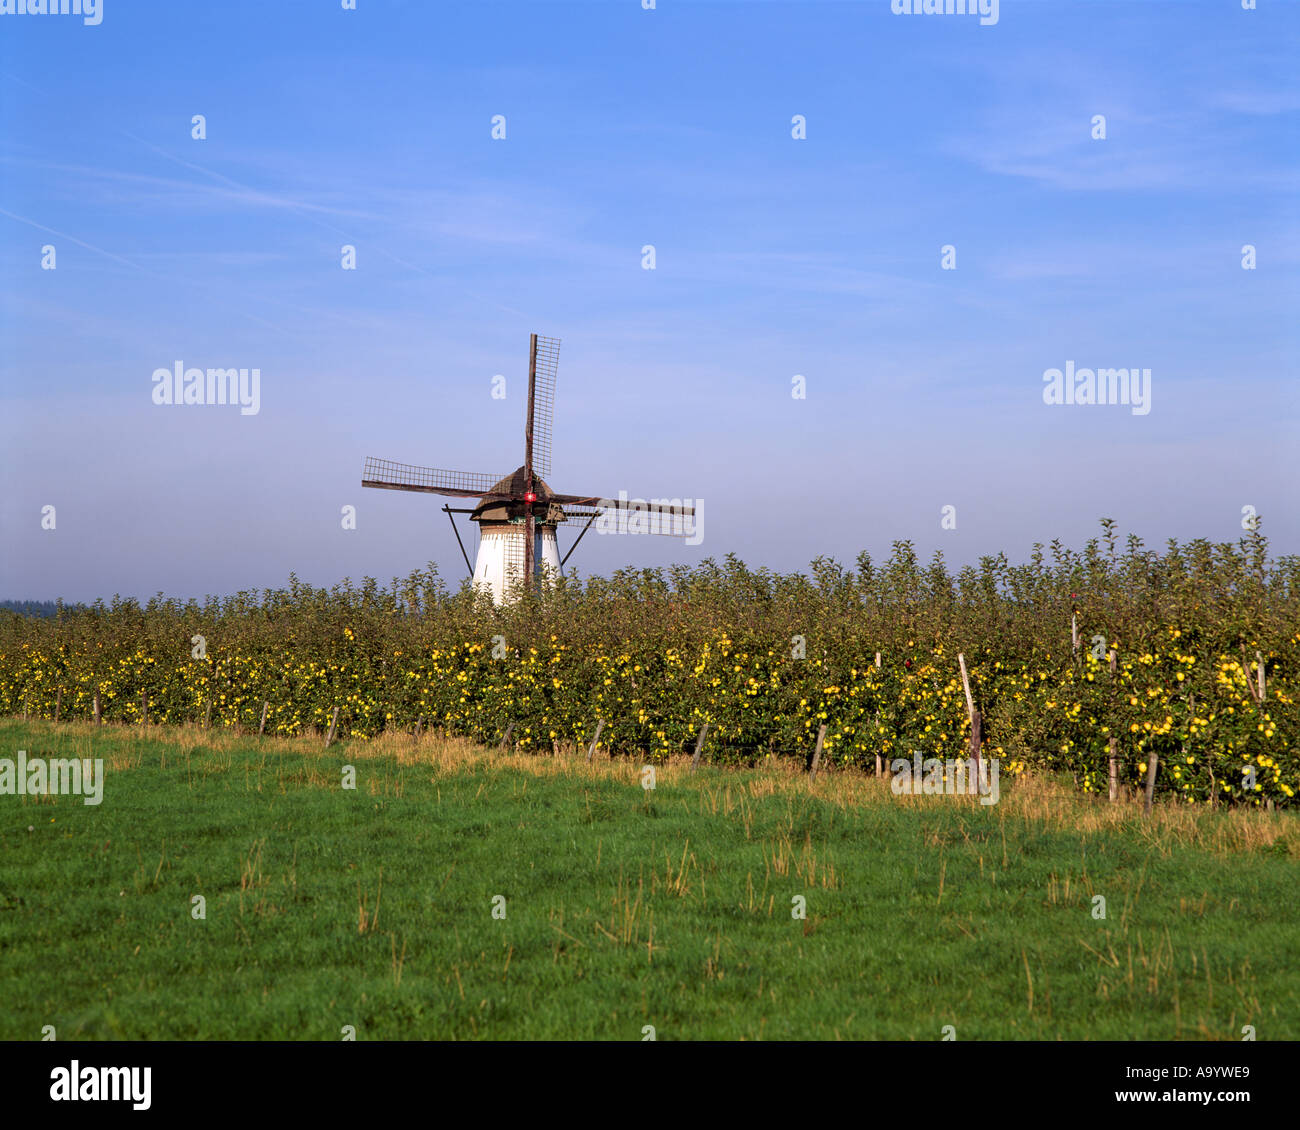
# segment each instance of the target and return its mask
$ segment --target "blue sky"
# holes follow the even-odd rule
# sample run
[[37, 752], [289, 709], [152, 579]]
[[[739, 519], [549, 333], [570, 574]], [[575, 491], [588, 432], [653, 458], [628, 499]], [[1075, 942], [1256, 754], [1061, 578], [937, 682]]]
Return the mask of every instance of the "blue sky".
[[[965, 16], [894, 16], [888, 0], [749, 2], [660, 1], [415, 3], [378, 0], [173, 5], [106, 0], [99, 27], [72, 16], [0, 15], [0, 597], [198, 595], [282, 584], [291, 570], [310, 583], [402, 575], [432, 559], [455, 584], [465, 571], [439, 499], [359, 488], [364, 456], [497, 474], [520, 464], [528, 333], [561, 337], [552, 486], [561, 491], [703, 498], [704, 541], [589, 536], [572, 559], [585, 573], [726, 555], [787, 571], [819, 555], [884, 557], [897, 538], [961, 564], [1001, 550], [1020, 561], [1036, 541], [1082, 544], [1105, 515], [1148, 541], [1240, 538], [1242, 506], [1255, 506], [1277, 552], [1300, 552], [1298, 129], [1300, 4], [1002, 0], [996, 26]], [[183, 364], [261, 369], [261, 409], [154, 405], [152, 372]], [[1043, 373], [1066, 365], [1151, 369], [1152, 408], [1043, 404]], [[357, 247], [357, 270], [340, 269], [342, 245]], [[340, 528], [344, 505], [357, 506], [357, 530]], [[1242, 270], [1243, 245], [1256, 246], [1257, 269]], [[956, 248], [956, 270], [941, 270], [942, 246]], [[194, 114], [206, 116], [206, 140], [191, 138]], [[506, 399], [491, 398], [494, 375], [507, 376]], [[506, 139], [491, 138], [493, 115], [506, 116]], [[942, 507], [956, 507], [956, 529], [941, 528]]]

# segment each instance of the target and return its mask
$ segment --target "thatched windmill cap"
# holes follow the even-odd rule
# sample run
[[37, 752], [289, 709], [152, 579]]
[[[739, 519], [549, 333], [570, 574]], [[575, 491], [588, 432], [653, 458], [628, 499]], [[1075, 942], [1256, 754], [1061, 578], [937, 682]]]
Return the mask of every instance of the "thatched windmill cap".
[[[522, 516], [522, 504], [509, 502], [501, 499], [485, 499], [471, 514], [471, 521], [490, 522], [506, 522]], [[561, 519], [557, 516], [552, 518], [552, 500], [555, 493], [540, 477], [534, 475], [533, 489], [537, 497], [536, 510], [539, 522], [553, 522]], [[490, 490], [490, 494], [507, 494], [520, 499], [526, 492], [526, 470], [521, 466], [510, 475], [499, 480]]]

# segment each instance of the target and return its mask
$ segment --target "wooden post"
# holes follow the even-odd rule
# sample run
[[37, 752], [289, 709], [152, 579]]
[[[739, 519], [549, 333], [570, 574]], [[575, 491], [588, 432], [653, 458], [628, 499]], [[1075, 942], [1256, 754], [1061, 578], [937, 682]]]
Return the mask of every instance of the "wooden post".
[[968, 708], [968, 716], [973, 716], [974, 712], [974, 706], [966, 667], [963, 653], [959, 653], [959, 665], [963, 688]]
[[419, 716], [417, 720], [417, 724], [415, 728], [414, 735], [418, 740], [422, 732], [424, 724], [424, 720], [423, 716]]
[[598, 724], [592, 740], [588, 747], [586, 761], [591, 762], [598, 744], [604, 724], [603, 719], [598, 719]]
[[1111, 803], [1115, 803], [1118, 799], [1118, 765], [1116, 751], [1116, 738], [1112, 734], [1109, 738], [1108, 779], [1108, 798]]
[[53, 720], [56, 724], [59, 720], [61, 705], [62, 690], [61, 687], [57, 689], [56, 696], [56, 701]]
[[97, 727], [102, 724], [100, 699], [98, 691], [96, 691], [93, 700], [93, 717], [94, 723]]
[[1071, 626], [1072, 634], [1072, 651], [1077, 655], [1079, 648], [1079, 641], [1077, 625], [1077, 614], [1072, 614], [1072, 622]]
[[875, 654], [875, 665], [877, 669], [881, 669], [881, 654], [878, 650]]
[[974, 705], [963, 653], [959, 653], [959, 664], [963, 687], [968, 708], [968, 715], [971, 727], [970, 748], [971, 758], [975, 761], [977, 778], [982, 784], [983, 780], [981, 757], [982, 720]]
[[28, 717], [27, 697], [24, 693], [23, 702], [23, 710], [22, 717], [24, 721], [27, 721]]
[[878, 779], [882, 774], [883, 769], [882, 762], [882, 754], [878, 753], [875, 756], [875, 775]]
[[259, 736], [263, 735], [267, 717], [268, 707], [268, 701], [264, 699], [258, 731]]
[[327, 735], [325, 748], [328, 749], [335, 739], [337, 731], [337, 725], [339, 710], [337, 704], [333, 709], [329, 730]]
[[148, 724], [148, 704], [147, 691], [142, 690], [141, 695], [141, 725], [144, 726]]
[[698, 736], [691, 764], [691, 773], [695, 772], [701, 757], [706, 735], [710, 725], [707, 722], [703, 724]]
[[499, 748], [505, 748], [508, 743], [513, 730], [515, 723], [511, 720], [507, 726], [505, 731], [499, 744]]
[[1245, 642], [1240, 642], [1240, 649], [1242, 658], [1241, 663], [1241, 668], [1246, 678], [1247, 685], [1247, 689], [1252, 699], [1258, 703], [1259, 700], [1257, 681], [1250, 678], [1249, 661], [1246, 652]]
[[205, 714], [205, 720], [204, 725], [205, 729], [209, 729], [211, 724], [212, 699], [211, 692], [210, 692], [207, 699]]
[[1266, 690], [1264, 661], [1261, 653], [1257, 651], [1256, 655], [1257, 663], [1258, 693], [1258, 698], [1261, 703], [1265, 700]]
[[822, 723], [819, 727], [817, 739], [810, 770], [810, 781], [814, 781], [818, 770], [826, 731], [826, 724]]
[[1149, 755], [1148, 764], [1144, 811], [1144, 815], [1150, 816], [1152, 810], [1153, 798], [1158, 765], [1158, 756], [1153, 752]]

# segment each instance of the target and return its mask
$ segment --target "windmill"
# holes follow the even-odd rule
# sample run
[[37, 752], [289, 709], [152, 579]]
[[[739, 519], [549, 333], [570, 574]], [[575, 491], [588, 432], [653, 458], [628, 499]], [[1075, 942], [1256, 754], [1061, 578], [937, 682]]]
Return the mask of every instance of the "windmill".
[[[620, 510], [637, 511], [639, 532], [673, 536], [689, 535], [685, 519], [694, 519], [695, 509], [677, 500], [628, 500], [623, 492], [618, 499], [592, 495], [554, 493], [543, 477], [550, 475], [555, 382], [558, 365], [559, 339], [530, 335], [529, 379], [523, 464], [506, 477], [413, 466], [370, 457], [365, 460], [362, 487], [421, 492], [479, 501], [475, 507], [444, 506], [475, 586], [489, 590], [498, 605], [515, 594], [522, 579], [532, 577], [534, 586], [545, 577], [556, 578], [591, 524]], [[479, 526], [480, 540], [476, 564], [472, 568], [453, 515], [466, 513]], [[560, 524], [584, 521], [585, 525], [562, 560], [559, 556], [556, 530]]]

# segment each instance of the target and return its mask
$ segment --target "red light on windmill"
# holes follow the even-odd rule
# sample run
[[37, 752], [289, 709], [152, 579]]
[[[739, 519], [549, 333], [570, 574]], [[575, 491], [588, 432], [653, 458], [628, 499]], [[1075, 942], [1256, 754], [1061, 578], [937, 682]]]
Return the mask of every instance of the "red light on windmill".
[[534, 492], [526, 492], [524, 496], [525, 501], [529, 503], [535, 503], [539, 496]]

